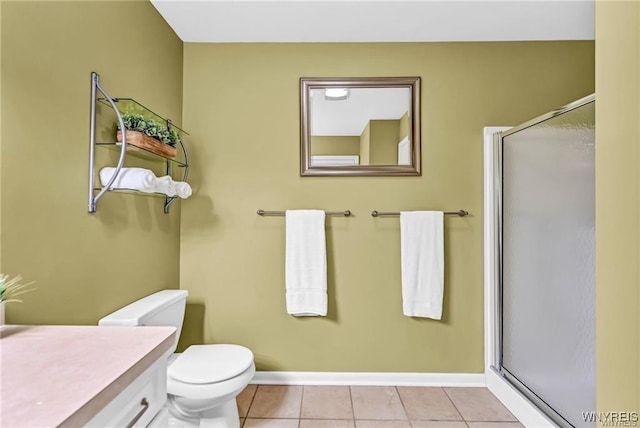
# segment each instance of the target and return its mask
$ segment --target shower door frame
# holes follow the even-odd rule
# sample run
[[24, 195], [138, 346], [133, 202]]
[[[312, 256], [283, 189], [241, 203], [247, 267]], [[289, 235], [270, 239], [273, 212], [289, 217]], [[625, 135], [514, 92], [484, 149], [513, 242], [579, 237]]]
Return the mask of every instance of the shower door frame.
[[[567, 105], [542, 115], [515, 127], [485, 127], [484, 132], [484, 247], [485, 319], [485, 377], [487, 386], [525, 426], [554, 427], [558, 426], [547, 413], [556, 413], [548, 407], [523, 385], [501, 370], [502, 366], [502, 237], [502, 138], [583, 106], [595, 101], [595, 93]], [[544, 412], [540, 407], [546, 408]]]

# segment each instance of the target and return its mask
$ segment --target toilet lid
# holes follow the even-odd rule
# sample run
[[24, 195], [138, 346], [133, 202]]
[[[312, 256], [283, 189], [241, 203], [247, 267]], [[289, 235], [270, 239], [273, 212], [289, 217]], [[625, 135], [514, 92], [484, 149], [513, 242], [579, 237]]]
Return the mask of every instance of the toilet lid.
[[185, 383], [202, 384], [220, 382], [237, 376], [249, 368], [253, 362], [253, 353], [248, 349], [239, 345], [217, 344], [215, 345], [192, 345], [171, 364], [168, 369], [168, 375], [177, 380]]

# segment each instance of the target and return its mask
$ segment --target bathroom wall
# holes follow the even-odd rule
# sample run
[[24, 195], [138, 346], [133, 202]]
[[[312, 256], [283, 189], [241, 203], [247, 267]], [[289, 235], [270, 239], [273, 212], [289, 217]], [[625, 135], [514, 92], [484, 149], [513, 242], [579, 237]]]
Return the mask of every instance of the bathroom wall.
[[360, 136], [313, 136], [311, 139], [311, 155], [359, 155], [360, 147]]
[[371, 131], [370, 120], [366, 125], [360, 136], [360, 165], [369, 165], [370, 161], [370, 149]]
[[369, 165], [392, 165], [397, 164], [398, 154], [398, 136], [400, 133], [400, 120], [371, 120], [369, 123], [369, 130], [370, 134], [369, 141]]
[[[185, 44], [183, 124], [192, 132], [195, 196], [183, 206], [181, 232], [181, 287], [190, 290], [190, 301], [204, 308], [203, 324], [187, 323], [186, 332], [201, 331], [205, 342], [237, 342], [253, 349], [260, 370], [322, 371], [483, 372], [483, 360], [482, 127], [517, 124], [594, 92], [594, 44], [590, 42], [508, 43], [315, 44]], [[299, 177], [299, 77], [422, 76], [422, 177]], [[390, 211], [420, 209], [451, 210], [466, 209], [472, 214], [467, 218], [447, 217], [445, 221], [445, 292], [443, 321], [403, 317], [400, 288], [399, 219], [370, 217], [371, 209]], [[286, 314], [284, 292], [284, 217], [257, 217], [257, 208], [272, 210], [303, 208], [354, 211], [353, 218], [330, 217], [327, 221], [329, 315], [323, 318], [295, 318]]]
[[[3, 2], [1, 15], [2, 83], [1, 221], [2, 271], [36, 281], [37, 291], [24, 295], [23, 304], [10, 304], [7, 308], [8, 321], [14, 323], [70, 324], [95, 324], [100, 317], [130, 301], [161, 288], [178, 287], [180, 202], [173, 206], [171, 215], [164, 215], [162, 199], [107, 194], [99, 203], [96, 215], [87, 213], [89, 134], [90, 71], [101, 73], [103, 85], [112, 96], [133, 97], [180, 123], [182, 113], [182, 43], [148, 1], [38, 2]], [[115, 118], [100, 108], [99, 134], [103, 137]], [[115, 163], [115, 154], [100, 152], [101, 162]]]
[[640, 293], [638, 286], [640, 282], [640, 22], [640, 2], [596, 2], [596, 115], [597, 119], [596, 136], [596, 313], [597, 411], [640, 412]]

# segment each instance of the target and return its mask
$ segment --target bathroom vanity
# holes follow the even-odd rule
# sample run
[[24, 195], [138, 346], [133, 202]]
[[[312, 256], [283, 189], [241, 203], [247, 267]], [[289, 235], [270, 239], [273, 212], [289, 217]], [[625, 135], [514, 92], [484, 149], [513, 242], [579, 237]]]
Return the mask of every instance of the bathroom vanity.
[[4, 326], [0, 333], [0, 402], [0, 425], [5, 426], [48, 426], [53, 427], [104, 426], [147, 426], [166, 401], [166, 369], [167, 355], [175, 341], [175, 327], [5, 326]]

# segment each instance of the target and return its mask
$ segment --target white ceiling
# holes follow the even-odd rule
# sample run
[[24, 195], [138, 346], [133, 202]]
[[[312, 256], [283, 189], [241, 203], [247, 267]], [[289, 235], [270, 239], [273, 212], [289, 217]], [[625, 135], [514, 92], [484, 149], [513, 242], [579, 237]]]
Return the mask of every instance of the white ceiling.
[[511, 41], [534, 40], [593, 40], [595, 36], [594, 0], [502, 0], [498, 1], [416, 0], [367, 1], [363, 0], [252, 0], [150, 0], [181, 39], [186, 42], [408, 42], [431, 41]]
[[360, 136], [370, 120], [382, 120], [399, 119], [409, 111], [411, 103], [411, 90], [407, 88], [351, 88], [348, 98], [344, 100], [327, 100], [324, 95], [324, 89], [311, 89], [310, 98], [311, 136]]

